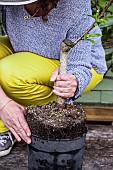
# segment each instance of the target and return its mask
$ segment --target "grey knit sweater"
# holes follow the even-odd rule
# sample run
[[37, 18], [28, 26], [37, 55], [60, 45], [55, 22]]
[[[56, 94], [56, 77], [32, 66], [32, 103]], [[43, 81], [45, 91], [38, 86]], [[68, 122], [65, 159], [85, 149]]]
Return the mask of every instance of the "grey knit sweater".
[[[49, 21], [45, 22], [44, 23], [40, 17], [35, 17], [25, 21], [24, 16], [29, 15], [25, 9], [21, 6], [6, 6], [6, 17], [5, 22], [6, 30], [15, 51], [30, 51], [41, 55], [50, 58], [59, 59], [60, 53], [60, 44], [66, 37], [74, 41], [92, 24], [93, 20], [91, 17], [87, 16], [87, 14], [91, 14], [91, 7], [90, 0], [60, 0], [58, 3], [57, 8], [52, 10], [48, 16]], [[95, 39], [97, 45], [95, 45], [90, 42], [86, 40], [81, 40], [74, 48], [70, 50], [68, 58], [68, 71], [76, 76], [78, 80], [79, 85], [78, 87], [78, 91], [75, 97], [76, 98], [82, 93], [83, 89], [87, 86], [90, 81], [91, 77], [91, 68], [93, 67], [98, 72], [104, 74], [107, 70], [105, 58], [105, 54], [101, 42], [101, 37], [97, 37], [93, 39]], [[99, 27], [95, 27], [92, 31], [97, 33], [101, 33]]]

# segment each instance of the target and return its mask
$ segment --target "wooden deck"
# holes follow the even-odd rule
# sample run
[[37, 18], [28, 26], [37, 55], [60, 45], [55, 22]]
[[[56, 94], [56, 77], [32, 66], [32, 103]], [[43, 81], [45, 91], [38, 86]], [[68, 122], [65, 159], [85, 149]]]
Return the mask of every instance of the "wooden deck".
[[[113, 126], [111, 125], [106, 125], [88, 124], [88, 131], [86, 145], [85, 149], [83, 166], [83, 170], [113, 170]], [[0, 170], [27, 170], [27, 156], [28, 158], [27, 149], [27, 145], [23, 142], [19, 142], [21, 143], [16, 143], [12, 151], [8, 156], [0, 158]]]
[[113, 122], [113, 106], [110, 106], [106, 105], [108, 106], [98, 105], [84, 105], [83, 107], [85, 111], [87, 116], [87, 120], [90, 121], [96, 121], [109, 122]]

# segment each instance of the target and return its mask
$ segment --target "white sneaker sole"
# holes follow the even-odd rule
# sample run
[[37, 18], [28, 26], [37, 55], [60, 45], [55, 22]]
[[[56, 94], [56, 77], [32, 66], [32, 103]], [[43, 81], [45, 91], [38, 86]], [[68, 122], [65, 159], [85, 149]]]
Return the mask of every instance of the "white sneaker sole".
[[16, 141], [16, 139], [12, 142], [14, 142], [12, 146], [6, 150], [2, 151], [0, 151], [0, 157], [2, 157], [8, 155], [11, 151]]
[[10, 147], [10, 148], [4, 151], [0, 151], [0, 157], [2, 157], [8, 155], [11, 151], [12, 147]]

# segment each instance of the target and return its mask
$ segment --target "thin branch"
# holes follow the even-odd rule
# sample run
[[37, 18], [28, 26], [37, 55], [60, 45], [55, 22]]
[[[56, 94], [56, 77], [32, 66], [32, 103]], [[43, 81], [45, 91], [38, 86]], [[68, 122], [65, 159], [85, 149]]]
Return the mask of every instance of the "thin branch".
[[108, 3], [99, 16], [99, 19], [104, 16], [105, 12], [106, 12], [113, 2], [113, 0], [110, 0]]
[[106, 45], [108, 46], [104, 46], [104, 50], [105, 49], [113, 48], [113, 45]]
[[106, 40], [101, 41], [103, 42], [109, 42], [113, 41], [113, 37], [109, 38]]
[[[81, 39], [82, 41], [82, 37], [83, 38], [85, 34], [89, 33], [95, 25], [96, 24], [96, 20], [82, 35], [75, 41], [73, 42], [73, 46], [75, 46]], [[110, 0], [106, 6], [101, 13], [98, 18], [99, 18], [99, 19], [103, 17], [105, 13], [111, 5], [113, 2], [113, 0]]]

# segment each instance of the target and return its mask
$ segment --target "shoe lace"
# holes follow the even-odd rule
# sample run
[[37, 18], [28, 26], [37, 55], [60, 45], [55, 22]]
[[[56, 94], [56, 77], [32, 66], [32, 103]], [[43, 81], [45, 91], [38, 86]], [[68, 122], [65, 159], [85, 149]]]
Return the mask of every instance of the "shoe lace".
[[2, 134], [0, 136], [0, 143], [3, 147], [7, 141], [8, 138], [9, 140], [9, 136], [5, 134], [6, 135]]

